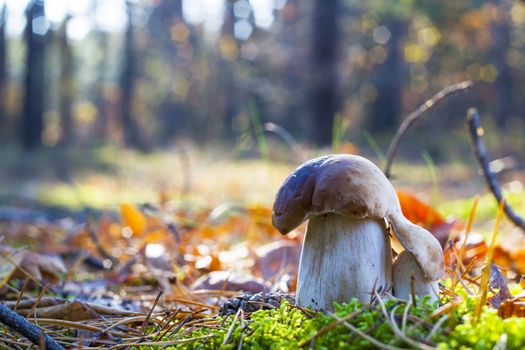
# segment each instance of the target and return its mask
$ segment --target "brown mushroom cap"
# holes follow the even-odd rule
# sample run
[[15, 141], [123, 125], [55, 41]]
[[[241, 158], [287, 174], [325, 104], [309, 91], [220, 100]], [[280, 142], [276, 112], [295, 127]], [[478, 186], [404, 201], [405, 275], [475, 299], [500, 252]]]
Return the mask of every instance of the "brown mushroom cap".
[[426, 278], [430, 280], [437, 280], [444, 274], [443, 252], [439, 243], [431, 233], [407, 220], [402, 214], [396, 191], [381, 170], [371, 162], [363, 157], [352, 155], [329, 155], [310, 160], [297, 168], [285, 181], [278, 192], [273, 206], [272, 223], [282, 234], [286, 234], [298, 226], [307, 219], [328, 213], [333, 213], [357, 219], [364, 218], [382, 219], [387, 218], [393, 226], [395, 234], [406, 250], [413, 254], [424, 273]]
[[309, 218], [327, 213], [335, 213], [354, 218], [372, 218], [381, 219], [387, 217], [391, 208], [397, 201], [397, 195], [394, 189], [381, 170], [368, 160], [362, 157], [353, 155], [330, 155], [313, 159], [299, 166], [285, 181], [278, 192], [273, 207], [272, 220], [273, 224], [282, 234], [286, 234]]

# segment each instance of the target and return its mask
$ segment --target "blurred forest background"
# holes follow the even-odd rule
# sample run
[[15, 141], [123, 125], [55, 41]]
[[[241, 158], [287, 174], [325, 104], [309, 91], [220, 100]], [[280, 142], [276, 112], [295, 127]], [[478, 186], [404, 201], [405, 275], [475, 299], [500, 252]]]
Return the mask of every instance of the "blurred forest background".
[[[501, 0], [418, 1], [286, 0], [5, 0], [0, 2], [0, 147], [19, 145], [26, 150], [66, 147], [86, 148], [103, 145], [123, 145], [142, 150], [154, 150], [186, 139], [198, 144], [238, 144], [246, 134], [254, 134], [258, 124], [274, 130], [280, 126], [302, 143], [317, 146], [332, 145], [335, 131], [342, 138], [349, 137], [352, 143], [383, 143], [392, 136], [403, 117], [443, 87], [467, 79], [478, 82], [470, 93], [452, 98], [435, 112], [438, 116], [430, 119], [414, 138], [421, 137], [434, 157], [439, 157], [444, 135], [464, 131], [463, 122], [466, 108], [475, 105], [483, 112], [491, 129], [500, 131], [502, 146], [512, 147], [512, 135], [523, 135], [525, 116], [525, 6], [522, 2]], [[462, 151], [469, 153], [466, 142]]]

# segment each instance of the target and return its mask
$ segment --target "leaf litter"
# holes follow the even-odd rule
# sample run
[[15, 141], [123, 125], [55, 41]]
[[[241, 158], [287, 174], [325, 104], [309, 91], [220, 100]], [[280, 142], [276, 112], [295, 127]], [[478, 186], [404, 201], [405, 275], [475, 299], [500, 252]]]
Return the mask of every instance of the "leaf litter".
[[[342, 348], [437, 348], [460, 345], [467, 349], [473, 342], [491, 344], [505, 344], [510, 349], [524, 340], [514, 334], [525, 331], [525, 286], [519, 280], [525, 265], [525, 247], [510, 249], [494, 241], [489, 245], [472, 231], [476, 208], [476, 199], [467, 224], [445, 219], [440, 213], [408, 192], [398, 192], [403, 211], [409, 219], [433, 231], [444, 247], [448, 277], [441, 282], [441, 305], [433, 305], [423, 300], [400, 301], [390, 296], [388, 291], [377, 291], [377, 297], [372, 305], [362, 305], [354, 301], [338, 306], [334, 314], [315, 313], [293, 306], [293, 295], [304, 227], [299, 228], [286, 237], [281, 237], [271, 224], [271, 209], [260, 204], [242, 206], [226, 203], [214, 208], [171, 207], [165, 203], [137, 206], [127, 203], [120, 205], [119, 213], [99, 212], [87, 224], [59, 222], [36, 223], [27, 220], [0, 223], [3, 232], [8, 232], [5, 243], [17, 240], [33, 247], [38, 242], [36, 258], [24, 265], [27, 250], [19, 249], [4, 253], [0, 279], [4, 281], [1, 291], [2, 302], [37, 324], [65, 347], [92, 348], [172, 347], [183, 348], [249, 348], [257, 344], [262, 348], [278, 348], [284, 346], [322, 347], [335, 344]], [[20, 348], [30, 345], [23, 337], [3, 331], [2, 340], [6, 346]], [[482, 334], [474, 336], [479, 326], [489, 323], [496, 328], [497, 338], [485, 340]], [[63, 263], [68, 269], [52, 268], [51, 275], [60, 276], [53, 283], [41, 272]], [[15, 278], [20, 269], [32, 276], [24, 280]], [[274, 344], [266, 343], [265, 338], [274, 339]], [[284, 336], [281, 332], [292, 332], [292, 336]], [[507, 324], [503, 319], [516, 321]]]

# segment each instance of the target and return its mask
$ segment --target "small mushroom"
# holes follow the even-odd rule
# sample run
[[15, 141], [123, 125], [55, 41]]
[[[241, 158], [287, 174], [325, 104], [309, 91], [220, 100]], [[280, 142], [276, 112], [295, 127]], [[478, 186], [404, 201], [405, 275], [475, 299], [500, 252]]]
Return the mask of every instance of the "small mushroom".
[[405, 300], [408, 300], [412, 294], [419, 296], [430, 295], [430, 300], [434, 301], [439, 299], [439, 289], [437, 281], [429, 280], [425, 278], [422, 270], [412, 254], [405, 250], [404, 250], [394, 259], [393, 266], [393, 277], [394, 295], [398, 298]]
[[286, 234], [305, 221], [309, 219], [301, 254], [296, 299], [299, 306], [331, 311], [333, 302], [345, 302], [354, 297], [365, 302], [370, 300], [372, 289], [385, 289], [392, 284], [392, 264], [390, 240], [385, 225], [385, 218], [390, 223], [397, 237], [406, 250], [411, 253], [417, 264], [421, 267], [423, 281], [436, 281], [444, 272], [442, 251], [438, 241], [427, 231], [409, 222], [402, 214], [396, 192], [384, 174], [371, 162], [363, 157], [351, 155], [329, 155], [311, 160], [298, 167], [285, 181], [277, 193], [272, 215], [272, 223], [282, 234]]

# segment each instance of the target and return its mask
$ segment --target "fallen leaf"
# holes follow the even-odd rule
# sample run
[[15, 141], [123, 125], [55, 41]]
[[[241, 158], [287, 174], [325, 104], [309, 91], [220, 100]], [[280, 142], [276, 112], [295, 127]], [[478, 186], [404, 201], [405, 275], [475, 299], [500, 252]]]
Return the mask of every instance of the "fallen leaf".
[[458, 224], [454, 221], [448, 221], [436, 210], [429, 205], [420, 200], [413, 195], [409, 193], [401, 191], [397, 192], [403, 215], [413, 223], [424, 227], [432, 233], [438, 240], [440, 242], [442, 247], [444, 247], [449, 238], [451, 230]]
[[283, 273], [296, 271], [299, 264], [299, 260], [301, 251], [301, 245], [296, 241], [284, 240], [280, 240], [260, 247], [256, 251], [257, 256], [256, 258], [255, 269], [260, 272], [265, 281], [278, 277]]
[[[72, 321], [79, 321], [95, 319], [111, 316], [112, 317], [123, 317], [140, 315], [140, 313], [124, 310], [116, 309], [82, 301], [74, 301], [69, 303], [36, 308], [35, 313], [39, 318], [43, 318], [58, 319]], [[29, 308], [27, 309], [19, 309], [17, 312], [25, 317], [33, 308]]]
[[143, 213], [134, 206], [126, 203], [121, 205], [120, 210], [121, 208], [121, 214], [124, 225], [130, 227], [134, 235], [142, 235], [146, 229], [147, 221]]
[[409, 193], [401, 191], [397, 192], [401, 207], [404, 216], [413, 223], [422, 225], [426, 227], [438, 224], [444, 223], [445, 221], [444, 217], [438, 212], [429, 205], [420, 200], [413, 195]]
[[46, 255], [28, 251], [16, 249], [5, 246], [0, 246], [0, 285], [2, 285], [11, 278], [25, 278], [27, 273], [35, 279], [39, 281], [44, 281], [54, 282], [58, 281], [60, 274], [65, 273], [66, 269], [61, 259], [57, 256]]
[[498, 315], [502, 318], [506, 319], [512, 317], [525, 317], [525, 299], [519, 298], [514, 298], [516, 299], [507, 300], [501, 303], [498, 309]]
[[60, 274], [66, 273], [66, 269], [62, 260], [57, 256], [44, 255], [42, 254], [31, 252], [27, 252], [27, 253], [21, 263], [21, 267], [30, 273], [39, 280], [43, 280], [51, 282], [55, 282], [59, 280]]
[[260, 279], [246, 272], [234, 271], [214, 271], [196, 280], [191, 287], [192, 290], [215, 290], [238, 291], [247, 291], [255, 293], [267, 290], [269, 290], [271, 286]]
[[0, 287], [7, 283], [14, 273], [22, 261], [26, 253], [25, 251], [13, 249], [5, 246], [0, 245]]
[[510, 299], [512, 296], [507, 285], [507, 283], [504, 277], [496, 264], [492, 263], [491, 266], [490, 278], [489, 287], [492, 290], [497, 290], [495, 294], [491, 297], [489, 301], [492, 307], [497, 308], [506, 300]]

